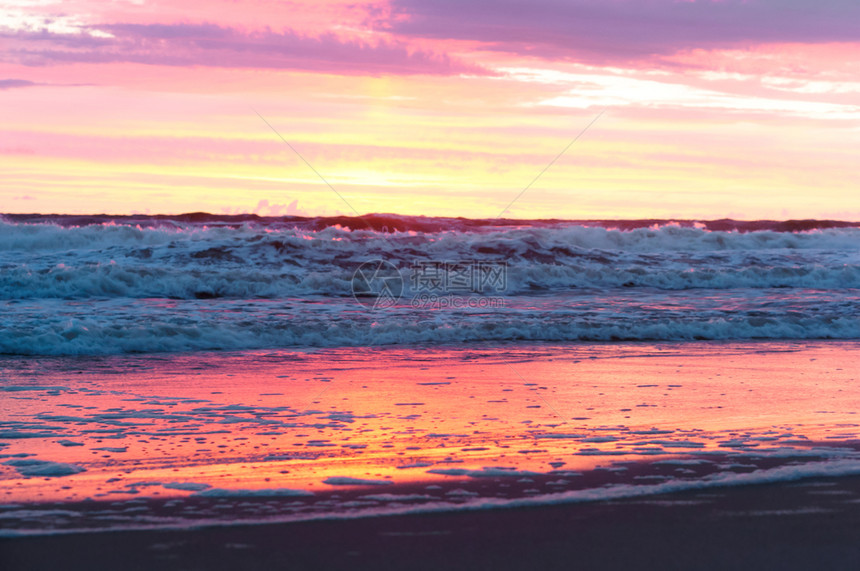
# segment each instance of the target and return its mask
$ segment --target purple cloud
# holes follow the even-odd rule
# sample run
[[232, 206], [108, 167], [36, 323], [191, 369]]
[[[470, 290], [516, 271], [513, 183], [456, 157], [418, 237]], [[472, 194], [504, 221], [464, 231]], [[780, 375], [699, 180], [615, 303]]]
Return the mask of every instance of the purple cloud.
[[0, 34], [3, 39], [14, 40], [2, 59], [26, 65], [44, 65], [70, 62], [104, 63], [127, 62], [174, 66], [201, 66], [237, 68], [292, 69], [345, 74], [429, 74], [486, 73], [479, 68], [455, 61], [446, 55], [410, 50], [402, 43], [389, 41], [371, 45], [352, 40], [344, 40], [331, 33], [315, 37], [302, 36], [290, 31], [276, 32], [269, 29], [249, 33], [212, 24], [111, 24], [92, 29], [110, 33], [113, 37], [96, 37], [89, 34], [56, 34], [45, 31]]
[[27, 80], [19, 79], [0, 79], [0, 90], [36, 86], [41, 84]]
[[389, 31], [403, 36], [481, 41], [490, 49], [540, 56], [579, 59], [597, 62], [630, 61], [672, 54], [684, 49], [740, 47], [763, 43], [786, 42], [818, 43], [840, 41], [860, 41], [860, 2], [849, 0], [531, 0], [393, 0], [394, 13], [402, 17], [392, 19]]
[[64, 84], [54, 83], [44, 83], [27, 80], [10, 78], [11, 79], [0, 79], [0, 90], [19, 88], [36, 87], [72, 87], [87, 86], [91, 84], [75, 83], [68, 83]]

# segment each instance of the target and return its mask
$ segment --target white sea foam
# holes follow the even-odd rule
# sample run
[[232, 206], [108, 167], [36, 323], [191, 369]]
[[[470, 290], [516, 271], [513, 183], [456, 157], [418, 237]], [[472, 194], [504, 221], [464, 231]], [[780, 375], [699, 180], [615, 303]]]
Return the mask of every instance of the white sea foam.
[[25, 460], [13, 460], [4, 462], [4, 464], [14, 467], [22, 476], [59, 477], [73, 475], [85, 471], [83, 467], [70, 464], [32, 459]]

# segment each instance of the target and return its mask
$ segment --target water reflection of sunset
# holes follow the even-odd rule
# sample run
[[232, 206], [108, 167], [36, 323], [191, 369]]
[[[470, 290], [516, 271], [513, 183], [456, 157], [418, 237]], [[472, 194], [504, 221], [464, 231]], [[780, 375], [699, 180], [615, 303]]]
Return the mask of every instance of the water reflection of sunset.
[[[324, 491], [359, 488], [389, 490], [401, 485], [552, 475], [567, 477], [614, 463], [708, 454], [753, 455], [807, 451], [827, 441], [835, 443], [858, 437], [855, 343], [804, 345], [782, 342], [721, 345], [706, 343], [683, 345], [477, 346], [471, 348], [345, 349], [167, 356], [159, 358], [112, 357], [88, 361], [56, 358], [5, 371], [3, 424], [4, 464], [0, 464], [4, 501], [125, 500], [132, 498], [185, 496], [215, 489]], [[83, 471], [61, 475], [64, 465]]]

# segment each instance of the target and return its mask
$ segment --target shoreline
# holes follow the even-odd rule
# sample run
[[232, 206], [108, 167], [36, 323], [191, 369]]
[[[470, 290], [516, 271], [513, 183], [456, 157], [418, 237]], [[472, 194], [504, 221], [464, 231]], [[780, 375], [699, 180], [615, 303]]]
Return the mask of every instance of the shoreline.
[[782, 451], [756, 456], [735, 453], [691, 455], [657, 460], [617, 460], [585, 472], [557, 470], [544, 474], [509, 470], [456, 470], [441, 480], [421, 480], [384, 486], [358, 482], [335, 485], [312, 493], [294, 489], [200, 489], [187, 495], [188, 487], [152, 482], [144, 487], [162, 486], [165, 492], [182, 490], [186, 495], [163, 496], [146, 494], [65, 502], [17, 502], [0, 505], [0, 539], [110, 533], [180, 532], [201, 528], [223, 528], [247, 526], [294, 525], [325, 521], [354, 521], [383, 518], [547, 508], [617, 502], [656, 501], [668, 495], [727, 491], [771, 485], [792, 485], [827, 478], [840, 480], [860, 477], [859, 441], [837, 443], [810, 442], [808, 453]]
[[198, 528], [185, 530], [118, 531], [0, 539], [0, 564], [9, 571], [51, 569], [253, 569], [276, 568], [305, 569], [473, 569], [668, 568], [722, 569], [727, 568], [856, 569], [860, 561], [860, 476], [690, 491], [600, 502], [494, 510], [429, 513], [366, 518]]
[[786, 568], [858, 569], [860, 528], [860, 428], [855, 373], [857, 342], [832, 341], [809, 344], [770, 342], [550, 345], [540, 343], [448, 348], [388, 348], [111, 357], [107, 358], [5, 361], [2, 390], [8, 405], [1, 448], [0, 568], [10, 571], [52, 569], [355, 569]]

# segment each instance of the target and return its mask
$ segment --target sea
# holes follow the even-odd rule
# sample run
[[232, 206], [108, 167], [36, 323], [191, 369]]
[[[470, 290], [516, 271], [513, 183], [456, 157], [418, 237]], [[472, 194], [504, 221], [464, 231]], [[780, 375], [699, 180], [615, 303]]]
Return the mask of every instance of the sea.
[[136, 529], [160, 529], [547, 505], [860, 474], [860, 223], [840, 221], [636, 220], [532, 220], [448, 218], [378, 214], [356, 217], [270, 217], [193, 213], [181, 215], [2, 215], [0, 229], [0, 536]]
[[0, 355], [92, 355], [138, 353], [496, 341], [660, 341], [778, 339], [860, 339], [860, 223], [825, 221], [641, 221], [479, 220], [381, 215], [324, 218], [188, 215], [176, 216], [73, 216], [7, 215], [0, 220]]

